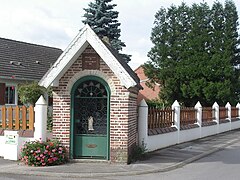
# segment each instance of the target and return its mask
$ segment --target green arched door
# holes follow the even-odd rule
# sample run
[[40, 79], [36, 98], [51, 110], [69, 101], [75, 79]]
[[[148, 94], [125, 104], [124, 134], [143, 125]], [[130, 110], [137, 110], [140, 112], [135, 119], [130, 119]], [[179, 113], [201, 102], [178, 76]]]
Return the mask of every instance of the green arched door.
[[108, 154], [109, 138], [108, 133], [109, 125], [109, 98], [110, 94], [109, 89], [106, 83], [100, 79], [95, 77], [88, 77], [78, 81], [73, 87], [72, 96], [72, 120], [73, 124], [72, 133], [72, 144], [73, 158], [87, 158], [104, 159], [108, 159]]

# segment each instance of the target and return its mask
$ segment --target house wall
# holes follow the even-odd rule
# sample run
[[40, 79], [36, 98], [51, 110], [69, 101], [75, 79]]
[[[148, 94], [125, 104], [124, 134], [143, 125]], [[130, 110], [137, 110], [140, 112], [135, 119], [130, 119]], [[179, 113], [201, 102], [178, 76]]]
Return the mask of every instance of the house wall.
[[149, 100], [157, 99], [158, 97], [158, 95], [160, 91], [160, 87], [157, 85], [154, 86], [154, 89], [149, 88], [146, 84], [147, 80], [148, 82], [148, 77], [145, 75], [144, 70], [142, 66], [139, 67], [134, 71], [138, 76], [140, 79], [140, 83], [143, 88], [143, 90], [140, 90], [138, 96], [137, 101], [138, 105], [140, 103], [142, 99]]
[[137, 96], [137, 90], [133, 89], [129, 90], [122, 86], [120, 81], [110, 69], [103, 60], [100, 60], [100, 66], [99, 70], [83, 70], [82, 65], [82, 61], [83, 57], [86, 58], [95, 57], [97, 53], [95, 52], [93, 48], [89, 46], [67, 71], [62, 77], [59, 81], [59, 87], [55, 87], [53, 90], [53, 136], [61, 140], [65, 146], [70, 147], [70, 119], [71, 89], [75, 82], [82, 77], [88, 75], [92, 75], [97, 76], [101, 78], [107, 82], [109, 86], [111, 91], [110, 104], [110, 162], [127, 162], [129, 154], [132, 148], [137, 142], [137, 108], [136, 104]]

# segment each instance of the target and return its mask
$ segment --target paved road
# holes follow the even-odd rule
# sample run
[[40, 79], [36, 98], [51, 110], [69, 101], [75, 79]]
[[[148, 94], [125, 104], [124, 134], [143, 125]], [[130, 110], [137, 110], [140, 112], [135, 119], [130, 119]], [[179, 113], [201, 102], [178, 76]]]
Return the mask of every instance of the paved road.
[[137, 176], [126, 177], [128, 176], [109, 178], [104, 178], [110, 180], [157, 180], [155, 179], [164, 180], [216, 180], [214, 179], [221, 180], [240, 180], [240, 141], [220, 151], [215, 153], [197, 161], [187, 165], [179, 169], [174, 170], [164, 173], [160, 173]]
[[[214, 179], [221, 180], [236, 180], [240, 179], [240, 140], [235, 143], [229, 146], [224, 149], [199, 160], [189, 164], [181, 168], [164, 173], [160, 173], [148, 174], [136, 176], [120, 176], [110, 177], [88, 178], [79, 178], [82, 180], [159, 180], [177, 180], [175, 179], [182, 180], [216, 180]], [[15, 175], [5, 174], [0, 174], [0, 180], [43, 180], [47, 179], [52, 180], [66, 180], [67, 178], [36, 176]]]

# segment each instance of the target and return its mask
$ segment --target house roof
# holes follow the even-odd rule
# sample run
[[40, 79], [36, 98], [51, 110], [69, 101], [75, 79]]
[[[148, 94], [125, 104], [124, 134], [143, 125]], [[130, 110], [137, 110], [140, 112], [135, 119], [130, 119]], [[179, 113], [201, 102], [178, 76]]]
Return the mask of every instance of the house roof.
[[44, 76], [39, 83], [40, 85], [45, 87], [54, 86], [58, 86], [59, 80], [75, 61], [83, 52], [90, 44], [101, 58], [108, 66], [119, 79], [123, 85], [127, 88], [138, 86], [141, 87], [139, 83], [140, 81], [138, 77], [132, 69], [128, 65], [111, 46], [101, 40], [90, 27], [89, 25], [85, 25], [62, 54], [47, 73]]
[[111, 46], [105, 42], [103, 40], [103, 42], [108, 49], [112, 54], [118, 61], [128, 73], [135, 81], [140, 88], [143, 88], [139, 86], [140, 80], [138, 76], [131, 68], [122, 58], [119, 54], [118, 51], [117, 51]]
[[0, 79], [5, 79], [28, 80], [40, 80], [47, 71], [56, 60], [61, 55], [62, 51], [61, 49], [50, 47], [23, 42], [2, 38], [0, 38]]

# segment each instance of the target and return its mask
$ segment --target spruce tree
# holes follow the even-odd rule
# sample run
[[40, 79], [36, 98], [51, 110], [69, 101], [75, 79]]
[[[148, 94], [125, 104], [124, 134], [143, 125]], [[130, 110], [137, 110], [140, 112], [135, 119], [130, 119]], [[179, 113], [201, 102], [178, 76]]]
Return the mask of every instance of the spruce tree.
[[[95, 0], [94, 2], [90, 2], [88, 8], [84, 8], [85, 12], [86, 12], [83, 17], [86, 19], [82, 21], [84, 24], [88, 24], [101, 39], [106, 36], [109, 40], [109, 42], [114, 49], [118, 51], [118, 52], [122, 50], [123, 47], [126, 47], [125, 43], [120, 40], [120, 32], [121, 32], [120, 28], [120, 24], [117, 19], [119, 14], [118, 12], [113, 10], [116, 5], [117, 4], [110, 4], [112, 0]], [[131, 61], [130, 57], [132, 56], [125, 54], [123, 54], [119, 53], [122, 58], [127, 62]]]

